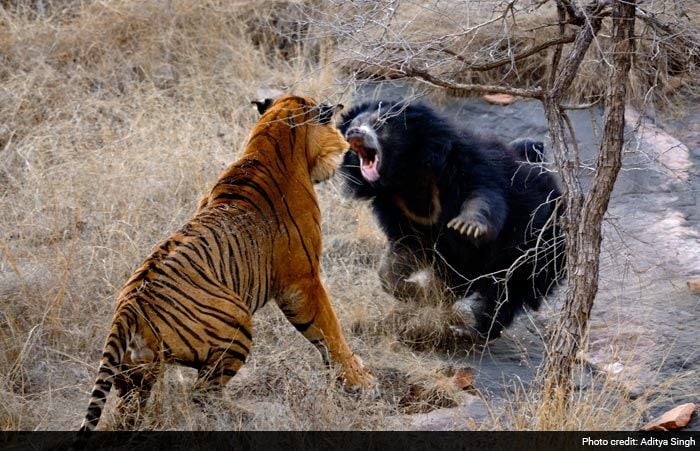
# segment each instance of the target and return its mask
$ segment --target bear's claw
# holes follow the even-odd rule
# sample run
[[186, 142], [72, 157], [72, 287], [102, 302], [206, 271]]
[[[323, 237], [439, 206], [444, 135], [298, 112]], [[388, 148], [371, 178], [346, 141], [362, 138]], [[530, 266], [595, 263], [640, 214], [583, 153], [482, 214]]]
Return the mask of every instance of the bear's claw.
[[484, 224], [479, 222], [473, 221], [464, 220], [461, 216], [457, 216], [459, 217], [454, 218], [448, 222], [447, 226], [462, 234], [473, 238], [474, 239], [478, 239], [488, 233], [488, 227]]

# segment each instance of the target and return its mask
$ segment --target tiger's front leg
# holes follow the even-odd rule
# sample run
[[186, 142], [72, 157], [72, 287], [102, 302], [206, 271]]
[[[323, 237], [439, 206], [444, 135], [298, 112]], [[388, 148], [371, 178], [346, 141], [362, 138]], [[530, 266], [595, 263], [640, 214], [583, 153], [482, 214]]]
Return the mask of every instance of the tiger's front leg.
[[278, 305], [295, 328], [305, 336], [320, 352], [325, 364], [330, 366], [332, 361], [340, 365], [342, 370], [341, 377], [347, 390], [367, 389], [374, 390], [376, 385], [375, 379], [363, 365], [360, 358], [351, 351], [342, 333], [340, 326], [325, 289], [320, 280], [309, 280], [295, 283], [288, 291], [288, 295], [278, 300]]

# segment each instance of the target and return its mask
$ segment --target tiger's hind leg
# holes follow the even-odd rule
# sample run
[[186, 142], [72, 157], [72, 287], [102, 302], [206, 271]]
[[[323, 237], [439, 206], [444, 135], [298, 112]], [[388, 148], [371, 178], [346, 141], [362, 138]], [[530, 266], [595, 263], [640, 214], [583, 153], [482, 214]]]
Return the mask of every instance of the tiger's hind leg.
[[115, 377], [114, 385], [119, 396], [117, 408], [122, 426], [129, 430], [134, 429], [138, 424], [144, 409], [150, 396], [152, 388], [162, 373], [162, 365], [158, 361], [148, 364], [123, 364], [121, 370]]
[[198, 405], [203, 406], [206, 398], [210, 396], [219, 394], [231, 378], [235, 376], [243, 365], [247, 357], [248, 352], [243, 353], [236, 350], [227, 349], [214, 351], [212, 359], [198, 370], [198, 376], [195, 385], [195, 392], [193, 396], [193, 402]]
[[163, 366], [160, 358], [152, 348], [157, 349], [154, 338], [150, 332], [146, 337], [137, 333], [129, 345], [127, 352], [121, 365], [119, 373], [115, 375], [114, 384], [119, 397], [117, 408], [123, 426], [127, 429], [134, 429], [138, 423], [141, 415], [151, 394], [151, 389], [163, 372]]
[[325, 363], [330, 366], [332, 360], [341, 366], [341, 377], [346, 388], [352, 391], [362, 388], [374, 390], [376, 386], [375, 378], [366, 370], [361, 361], [350, 349], [342, 333], [340, 326], [325, 289], [319, 279], [298, 282], [288, 290], [288, 295], [278, 300], [278, 304], [285, 315], [298, 331], [302, 333], [319, 351]]
[[250, 313], [242, 322], [239, 317], [239, 328], [229, 328], [227, 336], [219, 337], [219, 346], [210, 348], [202, 365], [199, 369], [193, 399], [195, 403], [201, 406], [205, 398], [211, 395], [220, 393], [229, 380], [236, 375], [247, 359], [252, 343], [251, 329], [252, 323]]

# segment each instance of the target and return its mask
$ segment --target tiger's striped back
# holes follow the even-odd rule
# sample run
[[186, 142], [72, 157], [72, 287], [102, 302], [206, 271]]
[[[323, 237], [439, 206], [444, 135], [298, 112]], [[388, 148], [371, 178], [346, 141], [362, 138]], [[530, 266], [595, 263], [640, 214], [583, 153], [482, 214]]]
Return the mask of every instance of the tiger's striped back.
[[325, 356], [329, 356], [342, 366], [341, 376], [349, 387], [371, 386], [372, 378], [348, 348], [319, 277], [319, 259], [321, 251], [320, 214], [313, 184], [332, 175], [348, 145], [330, 121], [334, 108], [316, 103], [308, 98], [288, 96], [273, 102], [252, 132], [242, 157], [222, 174], [210, 192], [199, 204], [195, 217], [159, 245], [127, 282], [117, 297], [117, 305], [88, 409], [80, 431], [91, 431], [96, 427], [112, 385], [118, 390], [120, 414], [127, 416], [130, 408], [143, 406], [165, 363], [180, 364], [198, 369], [197, 389], [204, 393], [219, 390], [243, 366], [252, 344], [252, 314], [273, 297], [288, 318]]

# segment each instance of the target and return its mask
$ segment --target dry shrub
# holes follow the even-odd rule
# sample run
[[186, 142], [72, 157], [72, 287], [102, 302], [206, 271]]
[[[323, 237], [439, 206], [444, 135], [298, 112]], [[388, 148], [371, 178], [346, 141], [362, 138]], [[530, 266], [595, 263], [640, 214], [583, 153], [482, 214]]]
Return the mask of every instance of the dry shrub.
[[[339, 47], [335, 57], [360, 78], [401, 78], [412, 75], [412, 68], [429, 72], [433, 77], [453, 83], [507, 86], [518, 88], [544, 87], [552, 61], [554, 46], [516, 61], [517, 54], [538, 47], [559, 37], [559, 30], [555, 2], [505, 2], [497, 0], [473, 2], [417, 2], [408, 0], [390, 3], [366, 1], [339, 4], [342, 10], [332, 15], [311, 18], [326, 26], [327, 32], [338, 37]], [[691, 0], [682, 0], [675, 2], [645, 2], [640, 5], [648, 11], [649, 21], [639, 19], [637, 23], [637, 48], [630, 75], [629, 98], [638, 108], [651, 100], [659, 108], [676, 104], [686, 94], [696, 92], [700, 81], [698, 68], [700, 61], [700, 16]], [[612, 47], [608, 19], [595, 42], [590, 48], [570, 89], [568, 102], [590, 103], [599, 101], [606, 91], [608, 79], [600, 76]], [[563, 55], [567, 54], [572, 44], [567, 42], [563, 47]], [[577, 29], [570, 26], [565, 34], [572, 34]], [[651, 24], [668, 23], [668, 28]], [[456, 90], [452, 94], [461, 95], [466, 91]]]
[[351, 327], [354, 333], [370, 337], [374, 336], [389, 335], [393, 336], [402, 343], [416, 350], [425, 351], [452, 349], [469, 349], [475, 342], [467, 335], [456, 333], [455, 328], [461, 328], [467, 325], [463, 314], [447, 304], [431, 305], [409, 304], [411, 305], [393, 305], [376, 316], [366, 318], [356, 315]]
[[454, 407], [458, 405], [459, 391], [451, 378], [453, 372], [451, 368], [441, 367], [431, 372], [427, 371], [419, 373], [411, 372], [407, 374], [395, 369], [387, 369], [379, 370], [383, 397], [394, 400], [397, 406], [397, 411], [403, 414], [427, 413], [436, 409]]
[[584, 362], [580, 362], [573, 373], [578, 383], [573, 393], [567, 394], [559, 390], [551, 401], [543, 402], [539, 388], [520, 385], [513, 385], [512, 394], [503, 406], [504, 412], [502, 420], [496, 423], [496, 428], [506, 430], [533, 430], [576, 431], [597, 430], [606, 431], [637, 430], [644, 422], [649, 420], [648, 411], [671, 401], [664, 393], [680, 381], [678, 377], [661, 381], [652, 389], [638, 391], [630, 385], [636, 382], [640, 366], [632, 366], [640, 362], [628, 361], [630, 366], [624, 380], [610, 372], [601, 372], [590, 367]]

